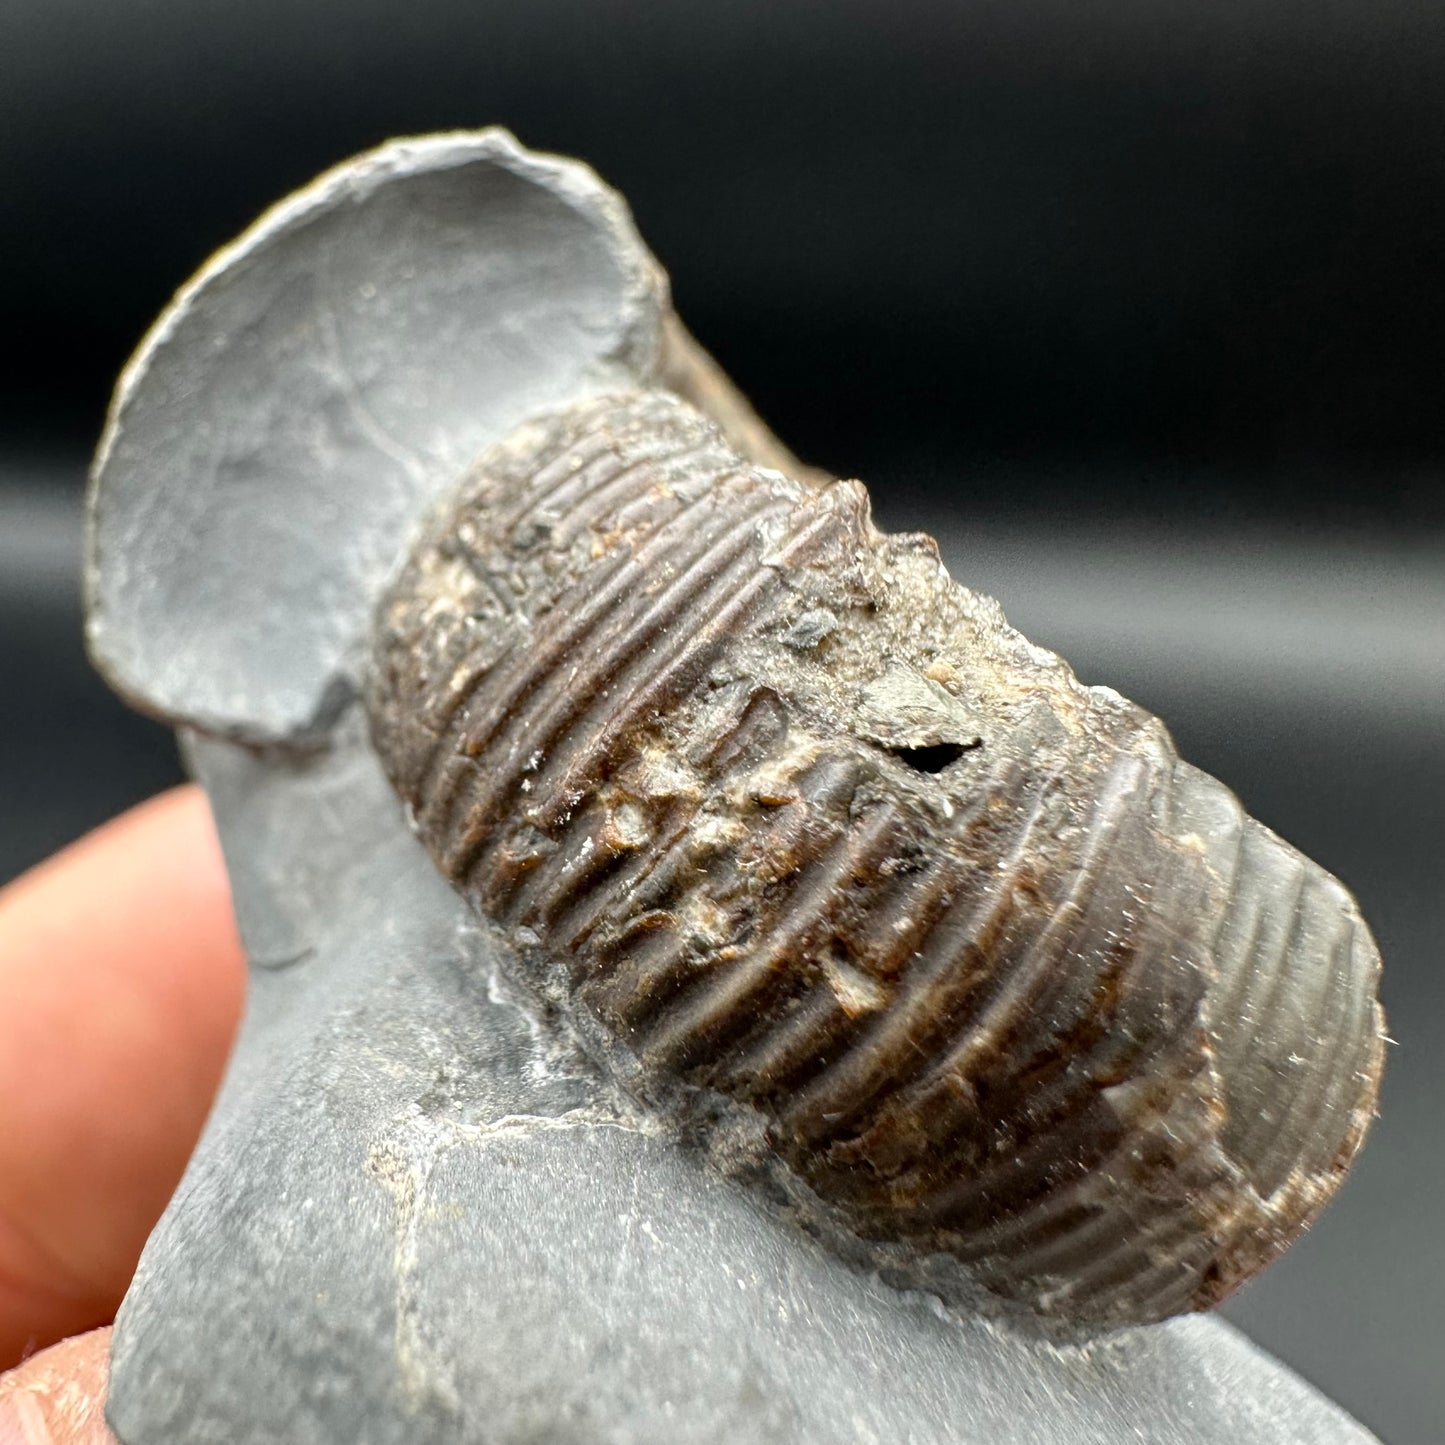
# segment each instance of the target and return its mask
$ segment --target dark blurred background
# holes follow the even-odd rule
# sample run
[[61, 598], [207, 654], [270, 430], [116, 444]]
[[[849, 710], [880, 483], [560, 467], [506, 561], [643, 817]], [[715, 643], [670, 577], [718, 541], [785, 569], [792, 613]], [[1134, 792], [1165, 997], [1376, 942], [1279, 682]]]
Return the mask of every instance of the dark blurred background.
[[810, 461], [870, 480], [882, 524], [934, 529], [958, 578], [997, 596], [1026, 633], [1167, 718], [1185, 756], [1225, 778], [1258, 816], [1333, 869], [1358, 893], [1385, 952], [1393, 1049], [1380, 1121], [1352, 1182], [1309, 1238], [1225, 1312], [1392, 1442], [1445, 1440], [1445, 989], [1440, 966], [1445, 907], [1445, 15], [1437, 0], [1054, 0], [1050, 3], [534, 0], [348, 0], [4, 0], [0, 5], [0, 671], [0, 881], [179, 772], [169, 735], [124, 710], [88, 671], [81, 648], [77, 564], [82, 476], [115, 372], [174, 287], [266, 205], [335, 161], [392, 135], [502, 121], [529, 144], [584, 156], [629, 197], [644, 235], [671, 272], [679, 310], [788, 442]]

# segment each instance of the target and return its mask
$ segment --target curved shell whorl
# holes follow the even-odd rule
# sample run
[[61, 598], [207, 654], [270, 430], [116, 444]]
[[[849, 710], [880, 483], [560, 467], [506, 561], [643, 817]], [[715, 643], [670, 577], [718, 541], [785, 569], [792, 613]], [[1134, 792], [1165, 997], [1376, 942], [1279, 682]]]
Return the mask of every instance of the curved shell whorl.
[[857, 1236], [955, 1255], [984, 1286], [1061, 1318], [1112, 1326], [1211, 1305], [1288, 1244], [1336, 1188], [1371, 1116], [1380, 1057], [1376, 951], [1351, 899], [1333, 879], [1248, 817], [1222, 785], [1178, 760], [1160, 723], [1106, 690], [1080, 687], [1062, 663], [1009, 630], [996, 606], [950, 581], [929, 538], [879, 534], [860, 483], [807, 486], [745, 463], [702, 417], [665, 393], [598, 399], [522, 428], [488, 455], [421, 539], [379, 613], [368, 707], [376, 746], [427, 847], [448, 879], [511, 934], [528, 977], [544, 995], [602, 1024], [641, 1072], [760, 1110], [772, 1149]]

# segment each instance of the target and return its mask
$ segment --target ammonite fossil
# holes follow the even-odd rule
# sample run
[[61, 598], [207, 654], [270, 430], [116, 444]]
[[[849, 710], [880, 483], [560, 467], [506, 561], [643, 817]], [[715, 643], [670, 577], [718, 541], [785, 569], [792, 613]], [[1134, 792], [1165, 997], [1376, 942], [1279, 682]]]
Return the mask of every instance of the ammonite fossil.
[[511, 937], [528, 982], [576, 1021], [638, 1092], [704, 1119], [753, 1119], [771, 1157], [857, 1239], [955, 1259], [988, 1290], [1085, 1326], [1142, 1322], [1217, 1303], [1306, 1227], [1342, 1179], [1372, 1114], [1383, 1046], [1376, 950], [1351, 898], [1333, 878], [1245, 814], [1226, 787], [1179, 760], [1161, 723], [1109, 690], [1080, 686], [1063, 662], [1009, 629], [995, 603], [951, 581], [930, 538], [876, 531], [859, 482], [803, 483], [745, 461], [702, 415], [667, 392], [606, 396], [525, 425], [490, 452], [423, 534], [379, 610], [368, 704], [375, 745], [444, 875]]

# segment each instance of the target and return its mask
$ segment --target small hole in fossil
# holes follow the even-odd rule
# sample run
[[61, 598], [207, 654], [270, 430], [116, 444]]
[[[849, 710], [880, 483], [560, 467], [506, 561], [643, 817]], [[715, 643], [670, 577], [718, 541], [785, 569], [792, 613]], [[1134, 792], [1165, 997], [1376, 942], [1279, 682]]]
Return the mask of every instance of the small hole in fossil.
[[893, 747], [888, 750], [915, 771], [931, 774], [940, 773], [973, 747], [978, 746], [976, 741], [970, 744], [949, 742], [916, 747]]

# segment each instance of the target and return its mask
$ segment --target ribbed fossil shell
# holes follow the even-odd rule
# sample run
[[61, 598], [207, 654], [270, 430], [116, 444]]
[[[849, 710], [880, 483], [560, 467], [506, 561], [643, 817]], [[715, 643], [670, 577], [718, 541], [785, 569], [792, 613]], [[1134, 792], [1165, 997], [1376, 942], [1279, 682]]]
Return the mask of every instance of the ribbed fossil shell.
[[524, 426], [488, 455], [419, 542], [379, 612], [368, 706], [377, 749], [444, 875], [512, 936], [528, 980], [626, 1058], [641, 1091], [757, 1110], [769, 1149], [856, 1237], [956, 1257], [985, 1288], [1085, 1326], [1146, 1321], [1214, 1304], [1291, 1242], [1340, 1183], [1372, 1113], [1381, 1058], [1377, 952], [1351, 898], [1335, 880], [1250, 818], [1221, 784], [1179, 760], [1161, 723], [1108, 690], [1080, 686], [1064, 664], [1008, 628], [995, 604], [953, 583], [928, 537], [879, 534], [860, 483], [808, 486], [744, 462], [703, 417], [667, 394], [608, 397]]

